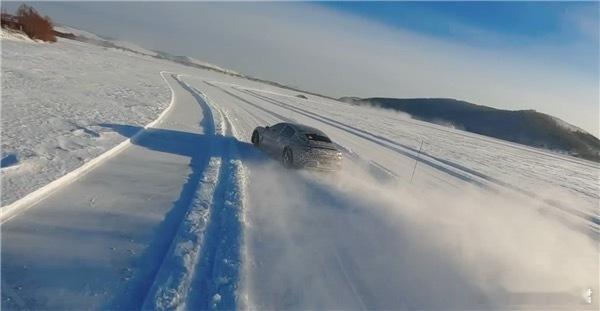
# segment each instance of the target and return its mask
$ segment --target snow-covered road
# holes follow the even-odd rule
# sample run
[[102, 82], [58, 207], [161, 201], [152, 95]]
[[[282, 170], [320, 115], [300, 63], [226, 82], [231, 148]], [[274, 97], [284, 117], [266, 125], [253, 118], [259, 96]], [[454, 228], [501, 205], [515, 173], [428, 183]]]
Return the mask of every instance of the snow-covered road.
[[[598, 295], [597, 235], [598, 231], [597, 194], [594, 188], [598, 165], [427, 124], [376, 109], [347, 106], [305, 94], [311, 100], [297, 99], [291, 91], [218, 74], [210, 77], [191, 73], [166, 76], [174, 95], [172, 107], [161, 123], [145, 131], [128, 147], [71, 184], [61, 188], [28, 210], [24, 209], [2, 225], [2, 308], [13, 309], [233, 309], [481, 309], [514, 307], [593, 308], [582, 296], [589, 287]], [[247, 143], [254, 127], [288, 120], [323, 128], [346, 152], [345, 169], [335, 176], [286, 169]], [[128, 124], [100, 124], [128, 138], [142, 128]], [[419, 143], [425, 138], [433, 145], [419, 153]], [[511, 156], [516, 163], [498, 160], [493, 157]], [[460, 153], [475, 145], [472, 154]]]
[[[139, 308], [151, 286], [196, 192], [199, 183], [205, 174], [211, 157], [222, 156], [217, 148], [226, 138], [215, 135], [215, 124], [209, 109], [201, 99], [183, 88], [175, 77], [169, 76], [169, 83], [175, 92], [173, 107], [162, 122], [135, 139], [132, 145], [75, 182], [57, 191], [35, 206], [2, 225], [2, 307], [41, 309], [69, 309], [106, 308], [128, 309]], [[102, 124], [130, 138], [142, 128], [123, 124]]]

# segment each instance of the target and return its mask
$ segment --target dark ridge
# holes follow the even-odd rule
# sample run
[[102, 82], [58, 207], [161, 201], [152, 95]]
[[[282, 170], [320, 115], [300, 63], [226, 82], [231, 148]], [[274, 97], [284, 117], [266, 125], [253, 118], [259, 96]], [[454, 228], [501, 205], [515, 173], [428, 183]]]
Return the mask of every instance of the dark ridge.
[[454, 99], [442, 98], [416, 98], [408, 99], [386, 98], [369, 98], [343, 97], [338, 100], [348, 103], [358, 105], [369, 105], [404, 112], [419, 120], [435, 123], [450, 124], [457, 128], [470, 132], [535, 147], [542, 148], [569, 154], [573, 156], [600, 162], [600, 140], [594, 136], [582, 130], [573, 130], [561, 125], [557, 118], [532, 110], [522, 110], [514, 111], [497, 109]]

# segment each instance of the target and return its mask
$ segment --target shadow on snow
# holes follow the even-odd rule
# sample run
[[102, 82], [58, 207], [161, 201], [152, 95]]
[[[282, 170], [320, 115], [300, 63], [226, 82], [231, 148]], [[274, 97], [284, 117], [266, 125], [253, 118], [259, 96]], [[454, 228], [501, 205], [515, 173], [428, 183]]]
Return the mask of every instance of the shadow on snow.
[[[133, 144], [155, 151], [183, 156], [190, 158], [189, 166], [191, 170], [185, 181], [179, 196], [155, 232], [155, 237], [142, 256], [136, 260], [143, 266], [142, 271], [132, 279], [128, 290], [117, 295], [110, 306], [120, 308], [134, 308], [142, 305], [148, 293], [176, 235], [180, 224], [187, 212], [207, 166], [210, 158], [215, 157], [223, 159], [223, 164], [228, 160], [240, 159], [246, 163], [254, 163], [258, 164], [270, 161], [267, 157], [248, 143], [240, 141], [232, 137], [215, 135], [212, 123], [212, 116], [206, 115], [206, 109], [202, 124], [207, 134], [198, 134], [168, 129], [150, 128], [145, 130], [132, 140]], [[143, 129], [137, 126], [104, 123], [99, 125], [117, 132], [123, 136], [131, 138]], [[231, 154], [228, 147], [232, 145], [237, 152]]]

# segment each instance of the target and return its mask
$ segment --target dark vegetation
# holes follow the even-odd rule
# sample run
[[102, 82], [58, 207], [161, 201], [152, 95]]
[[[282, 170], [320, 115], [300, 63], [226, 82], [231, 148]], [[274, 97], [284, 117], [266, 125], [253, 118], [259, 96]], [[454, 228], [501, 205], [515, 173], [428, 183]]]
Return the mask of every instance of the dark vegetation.
[[415, 119], [434, 123], [451, 124], [455, 127], [467, 131], [530, 146], [543, 148], [566, 153], [593, 161], [600, 162], [600, 140], [594, 136], [582, 130], [570, 129], [563, 126], [554, 117], [532, 110], [511, 111], [492, 108], [454, 99], [440, 98], [420, 98], [408, 99], [386, 98], [372, 98], [362, 99], [354, 97], [344, 97], [339, 100], [353, 104], [368, 105], [405, 112], [411, 115]]
[[3, 28], [8, 28], [20, 31], [26, 34], [30, 38], [50, 42], [56, 42], [56, 37], [53, 28], [52, 20], [47, 16], [43, 16], [32, 7], [25, 4], [21, 4], [14, 15], [11, 15], [5, 12], [2, 12], [1, 17], [1, 24]]

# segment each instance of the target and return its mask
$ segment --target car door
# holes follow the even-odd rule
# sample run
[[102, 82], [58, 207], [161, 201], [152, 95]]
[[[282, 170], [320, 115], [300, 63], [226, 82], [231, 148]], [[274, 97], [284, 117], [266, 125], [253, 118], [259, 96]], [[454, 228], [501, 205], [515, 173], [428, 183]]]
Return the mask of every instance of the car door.
[[280, 133], [285, 127], [285, 125], [280, 123], [272, 126], [267, 129], [263, 132], [263, 138], [261, 144], [262, 145], [264, 150], [268, 152], [275, 152], [277, 149], [277, 138], [279, 137]]
[[294, 135], [295, 134], [295, 130], [291, 127], [286, 125], [284, 129], [281, 132], [276, 139], [276, 143], [277, 149], [273, 151], [280, 153], [278, 154], [282, 154], [285, 147], [289, 145], [290, 145], [290, 141]]

